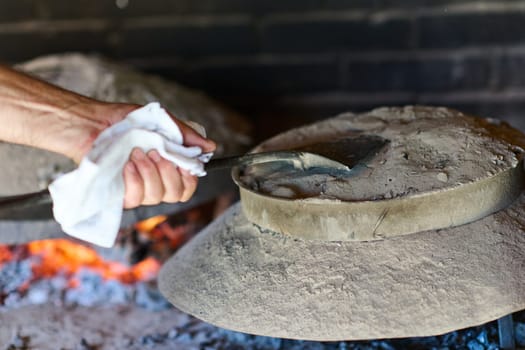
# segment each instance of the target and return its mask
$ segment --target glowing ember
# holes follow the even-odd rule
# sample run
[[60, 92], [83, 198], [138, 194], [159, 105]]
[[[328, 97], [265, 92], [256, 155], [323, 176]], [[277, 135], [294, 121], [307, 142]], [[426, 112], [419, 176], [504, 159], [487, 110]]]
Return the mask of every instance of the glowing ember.
[[11, 251], [8, 248], [8, 247], [0, 245], [0, 266], [2, 266], [2, 264], [8, 261], [12, 260], [13, 253], [12, 255]]
[[38, 258], [34, 260], [33, 267], [33, 272], [36, 277], [51, 277], [57, 274], [62, 273], [71, 276], [83, 268], [97, 271], [104, 279], [113, 279], [128, 283], [149, 280], [155, 278], [160, 268], [160, 263], [153, 258], [149, 258], [133, 266], [129, 267], [121, 263], [106, 261], [100, 257], [96, 251], [86, 246], [64, 239], [54, 239], [31, 242], [26, 245], [29, 253]]
[[[17, 291], [24, 291], [37, 280], [60, 278], [67, 283], [67, 288], [75, 289], [85, 283], [83, 279], [84, 273], [101, 276], [105, 280], [114, 280], [129, 284], [154, 280], [157, 276], [161, 265], [160, 261], [164, 261], [208, 223], [213, 219], [214, 202], [210, 202], [184, 212], [174, 214], [170, 216], [158, 215], [136, 223], [130, 231], [121, 235], [116, 252], [108, 255], [118, 256], [121, 260], [128, 260], [137, 264], [131, 264], [105, 260], [95, 249], [85, 245], [69, 239], [55, 239], [36, 241], [16, 246], [0, 245], [0, 273], [4, 267], [12, 268], [6, 262], [22, 262], [26, 269], [31, 271], [26, 280], [20, 282], [17, 287]], [[0, 288], [0, 304], [7, 294], [3, 295]], [[16, 268], [17, 264], [11, 264]]]
[[161, 223], [167, 221], [168, 217], [164, 215], [159, 215], [144, 220], [139, 222], [135, 224], [135, 229], [142, 232], [151, 232], [155, 227]]
[[143, 281], [155, 279], [160, 269], [160, 264], [157, 260], [152, 257], [149, 257], [144, 260], [134, 265], [129, 271], [132, 278], [130, 279], [133, 281]]

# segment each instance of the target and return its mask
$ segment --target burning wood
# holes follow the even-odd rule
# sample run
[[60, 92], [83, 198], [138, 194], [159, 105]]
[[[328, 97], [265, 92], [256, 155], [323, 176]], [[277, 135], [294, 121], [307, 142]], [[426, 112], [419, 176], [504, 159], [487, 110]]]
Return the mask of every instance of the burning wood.
[[225, 199], [221, 197], [216, 201], [209, 202], [189, 210], [168, 216], [164, 215], [155, 216], [136, 223], [132, 228], [122, 231], [117, 246], [112, 249], [100, 249], [69, 239], [52, 239], [36, 241], [20, 245], [0, 245], [0, 309], [2, 304], [12, 306], [44, 302], [55, 294], [65, 295], [68, 304], [95, 305], [115, 301], [125, 303], [137, 298], [141, 299], [140, 303], [154, 309], [167, 307], [167, 303], [156, 291], [156, 278], [162, 262], [168, 258], [188, 240], [196, 234], [224, 209], [226, 198], [231, 203], [232, 197], [228, 194]]
[[132, 266], [127, 266], [118, 262], [105, 261], [95, 250], [82, 244], [73, 242], [65, 239], [56, 239], [31, 242], [27, 244], [27, 250], [31, 256], [36, 256], [36, 259], [32, 259], [33, 263], [33, 273], [35, 278], [44, 277], [51, 277], [56, 275], [62, 273], [68, 276], [73, 276], [81, 269], [88, 269], [97, 272], [105, 279], [115, 279], [127, 283], [150, 280], [155, 278], [160, 268], [160, 263], [155, 259], [151, 257], [144, 260], [139, 263]]
[[10, 261], [12, 258], [12, 253], [8, 247], [4, 245], [0, 245], [0, 269], [4, 262]]
[[136, 229], [142, 232], [150, 232], [158, 225], [166, 221], [169, 218], [165, 215], [158, 215], [145, 220], [139, 222], [134, 225], [135, 229]]
[[[157, 276], [161, 263], [158, 259], [152, 256], [147, 256], [133, 264], [127, 264], [123, 262], [106, 260], [93, 248], [82, 243], [67, 239], [50, 239], [30, 242], [24, 245], [14, 246], [0, 245], [0, 264], [16, 261], [30, 261], [33, 280], [53, 277], [59, 275], [65, 276], [71, 288], [79, 286], [78, 274], [82, 270], [87, 270], [99, 275], [105, 280], [115, 280], [128, 284], [154, 280]], [[160, 215], [140, 222], [135, 225], [138, 234], [146, 238], [150, 247], [162, 245], [157, 242], [166, 243], [171, 253], [175, 250], [196, 231], [189, 232], [195, 225], [182, 225], [178, 227], [173, 227], [167, 222], [168, 216]], [[161, 248], [151, 249], [150, 253], [158, 252]], [[194, 212], [192, 215], [195, 219], [199, 215]]]

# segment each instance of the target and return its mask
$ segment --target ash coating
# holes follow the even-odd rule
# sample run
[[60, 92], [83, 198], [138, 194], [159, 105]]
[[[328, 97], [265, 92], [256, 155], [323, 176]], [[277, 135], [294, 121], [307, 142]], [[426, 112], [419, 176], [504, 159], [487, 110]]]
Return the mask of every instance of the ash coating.
[[[434, 335], [491, 321], [525, 307], [525, 235], [525, 192], [518, 189], [506, 208], [470, 223], [441, 229], [409, 231], [415, 233], [371, 241], [308, 240], [299, 232], [294, 236], [262, 230], [247, 219], [238, 204], [212, 223], [163, 266], [159, 278], [159, 289], [176, 307], [210, 323], [238, 331], [276, 337], [315, 340], [370, 339]], [[333, 186], [338, 176], [290, 173], [276, 169], [273, 178], [253, 177], [260, 193], [268, 183], [271, 191], [278, 188], [283, 195], [308, 196], [302, 188], [321, 188], [319, 196], [333, 196], [341, 200], [375, 199], [402, 196], [411, 190], [417, 193], [444, 190], [488, 179], [521, 165], [525, 136], [511, 127], [491, 121], [467, 116], [444, 108], [407, 107], [403, 108], [383, 108], [361, 115], [345, 115], [278, 135], [255, 150], [263, 151], [315, 142], [327, 137], [336, 138], [356, 130], [379, 135], [391, 141], [389, 147], [363, 168], [360, 175], [349, 179], [344, 187]], [[312, 227], [306, 216], [316, 217], [298, 201], [294, 211], [277, 213], [276, 226], [292, 223], [303, 233]], [[468, 193], [458, 201], [443, 202], [451, 211], [460, 212], [468, 203], [478, 207], [488, 200], [487, 192], [478, 192], [481, 201], [471, 199]], [[429, 213], [421, 218], [427, 222], [439, 215], [433, 202], [428, 201]], [[252, 206], [263, 218], [272, 208]], [[348, 217], [352, 213], [342, 212], [340, 217]], [[414, 220], [407, 211], [407, 223]]]
[[375, 157], [348, 173], [335, 174], [317, 170], [299, 171], [289, 166], [278, 168], [274, 166], [256, 165], [247, 169], [241, 179], [244, 184], [257, 192], [277, 197], [295, 199], [312, 197], [347, 201], [388, 199], [453, 187], [490, 177], [515, 166], [523, 155], [525, 146], [525, 136], [505, 124], [492, 120], [472, 117], [451, 109], [416, 106], [380, 108], [359, 115], [347, 114], [279, 135], [261, 144], [255, 151], [266, 151], [286, 148], [289, 144], [299, 147], [306, 143], [335, 138], [345, 135], [374, 134], [390, 140], [390, 144]]
[[324, 242], [298, 239], [268, 231], [262, 231], [246, 220], [238, 203], [210, 225], [163, 265], [159, 278], [159, 289], [175, 306], [205, 321], [233, 330], [277, 337], [317, 340], [368, 339], [434, 335], [487, 322], [525, 307], [525, 277], [524, 264], [525, 193], [508, 208], [468, 225], [369, 242]]

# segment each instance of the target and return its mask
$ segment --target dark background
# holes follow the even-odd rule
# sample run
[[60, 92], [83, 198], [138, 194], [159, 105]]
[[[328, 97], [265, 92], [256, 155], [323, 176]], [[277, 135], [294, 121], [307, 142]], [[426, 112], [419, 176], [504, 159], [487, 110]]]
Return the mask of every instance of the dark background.
[[480, 115], [501, 118], [525, 131], [525, 84], [525, 1], [393, 0], [155, 0], [0, 0], [0, 60], [12, 63], [51, 53], [76, 51], [101, 54], [205, 91], [248, 115], [260, 129], [259, 138], [295, 124], [323, 118], [348, 110], [358, 111], [386, 105], [425, 104], [449, 106]]

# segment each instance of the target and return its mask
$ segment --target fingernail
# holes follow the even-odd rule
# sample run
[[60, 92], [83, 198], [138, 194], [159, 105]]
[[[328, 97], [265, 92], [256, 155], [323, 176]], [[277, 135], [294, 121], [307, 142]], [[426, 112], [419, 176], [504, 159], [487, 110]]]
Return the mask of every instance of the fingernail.
[[134, 160], [141, 160], [145, 158], [145, 154], [144, 153], [140, 148], [137, 148], [132, 151], [131, 159], [132, 158]]
[[160, 154], [155, 150], [153, 150], [149, 152], [148, 155], [154, 162], [160, 162], [161, 158]]
[[137, 170], [135, 166], [132, 162], [128, 162], [125, 167], [128, 172], [132, 173], [136, 173], [137, 171]]
[[207, 139], [208, 143], [208, 150], [209, 148], [211, 152], [212, 151], [216, 150], [217, 146], [216, 142], [212, 141], [214, 140]]

